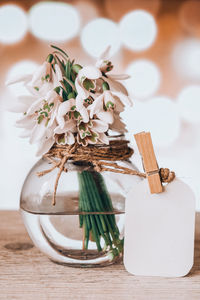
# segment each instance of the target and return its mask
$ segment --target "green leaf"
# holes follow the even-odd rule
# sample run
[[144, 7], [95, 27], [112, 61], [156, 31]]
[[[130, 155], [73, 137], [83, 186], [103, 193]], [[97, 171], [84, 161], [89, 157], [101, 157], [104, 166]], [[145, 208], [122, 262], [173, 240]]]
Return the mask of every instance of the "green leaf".
[[35, 86], [34, 89], [37, 91], [39, 91], [39, 87]]
[[68, 94], [68, 99], [72, 99], [71, 98], [75, 99], [75, 96], [74, 92], [72, 92]]
[[[63, 82], [67, 92], [67, 94], [70, 94], [72, 92], [72, 88], [68, 82], [63, 78]], [[68, 80], [69, 80], [69, 79], [68, 78]]]
[[68, 78], [70, 81], [71, 68], [71, 64], [69, 60], [66, 62], [65, 68], [66, 78]]
[[68, 95], [62, 87], [62, 93], [63, 101], [67, 101], [68, 99]]
[[57, 50], [62, 53], [68, 58], [68, 56], [66, 52], [60, 48], [54, 45], [51, 45], [51, 47]]

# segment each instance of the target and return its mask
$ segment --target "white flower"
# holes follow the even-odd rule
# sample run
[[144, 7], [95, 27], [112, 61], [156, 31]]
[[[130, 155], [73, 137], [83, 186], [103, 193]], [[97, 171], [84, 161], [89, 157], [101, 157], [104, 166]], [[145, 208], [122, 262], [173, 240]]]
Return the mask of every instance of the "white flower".
[[120, 113], [114, 112], [113, 115], [114, 120], [112, 124], [110, 124], [109, 129], [110, 129], [116, 132], [123, 133], [127, 132], [126, 126], [123, 122], [119, 114]]
[[76, 103], [75, 99], [72, 98], [68, 100], [60, 104], [60, 105], [58, 109], [56, 120], [57, 118], [58, 125], [54, 130], [55, 139], [58, 144], [64, 144], [62, 145], [69, 144], [74, 144], [75, 140], [74, 134], [77, 132], [77, 119], [80, 115], [76, 110]]
[[95, 120], [91, 120], [87, 123], [80, 122], [79, 126], [78, 127], [78, 132], [77, 139], [78, 143], [84, 145], [82, 146], [86, 146], [89, 144], [95, 144], [99, 142], [102, 143], [109, 144], [109, 142], [108, 138], [105, 133], [108, 129], [108, 124], [107, 124], [104, 122], [103, 121], [94, 119]]
[[128, 93], [126, 89], [118, 80], [125, 80], [129, 78], [130, 78], [130, 76], [126, 74], [120, 74], [118, 75], [107, 73], [108, 72], [112, 69], [112, 65], [108, 58], [109, 58], [110, 46], [109, 46], [96, 62], [96, 67], [102, 72], [102, 76], [103, 80], [107, 82], [109, 85], [110, 89], [114, 95], [118, 96], [123, 103], [131, 106], [132, 104], [132, 102], [128, 95]]
[[113, 91], [112, 93], [110, 90], [106, 90], [101, 94], [100, 94], [88, 108], [90, 111], [90, 118], [93, 118], [95, 114], [100, 120], [101, 120], [109, 124], [111, 124], [114, 122], [114, 118], [113, 113], [115, 112], [119, 113], [123, 111], [124, 109], [124, 105], [117, 96], [113, 95]]
[[85, 106], [85, 99], [84, 99], [78, 94], [76, 98], [76, 107], [77, 111], [81, 114], [82, 117], [84, 122], [87, 123], [89, 120], [89, 116], [87, 108]]
[[90, 65], [82, 68], [78, 73], [77, 77], [75, 81], [75, 86], [78, 94], [83, 100], [89, 97], [90, 93], [91, 90], [95, 90], [96, 84], [96, 80], [102, 76], [102, 74], [100, 70], [94, 66], [90, 66]]
[[36, 70], [33, 74], [29, 74], [25, 76], [18, 76], [14, 78], [6, 83], [8, 85], [13, 84], [19, 82], [24, 82], [24, 85], [31, 94], [37, 97], [43, 96], [45, 97], [48, 92], [58, 86], [60, 86], [60, 82], [62, 79], [62, 73], [58, 64], [55, 64], [55, 71], [53, 70], [51, 65], [49, 62], [45, 61], [41, 66], [36, 69]]
[[113, 111], [115, 104], [115, 100], [112, 95], [110, 91], [104, 91], [102, 95], [101, 93], [88, 108], [90, 112], [90, 116], [91, 120], [95, 114], [97, 118], [107, 123], [108, 124], [112, 124], [113, 122]]
[[40, 146], [39, 150], [39, 154], [43, 154], [48, 150], [49, 150], [55, 141], [53, 137], [54, 133], [54, 129], [56, 128], [57, 124], [56, 119], [58, 108], [62, 100], [62, 99], [55, 91], [50, 91], [45, 99], [42, 97], [33, 102], [27, 110], [22, 118], [16, 122], [16, 126], [25, 128], [24, 136], [30, 136], [30, 143], [36, 143]]
[[60, 129], [63, 129], [65, 125], [66, 121], [73, 118], [69, 115], [69, 112], [73, 113], [75, 111], [76, 107], [76, 103], [75, 99], [72, 98], [68, 100], [61, 103], [58, 109], [57, 115], [56, 118]]

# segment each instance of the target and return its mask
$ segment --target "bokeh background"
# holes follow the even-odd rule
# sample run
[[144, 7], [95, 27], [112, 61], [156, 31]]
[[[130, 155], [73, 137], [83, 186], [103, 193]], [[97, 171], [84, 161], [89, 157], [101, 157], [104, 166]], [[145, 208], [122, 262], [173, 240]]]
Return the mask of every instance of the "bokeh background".
[[[19, 116], [10, 112], [15, 105], [17, 96], [27, 93], [20, 83], [6, 88], [5, 81], [18, 74], [29, 73], [35, 70], [38, 64], [42, 63], [50, 51], [50, 43], [64, 48], [71, 57], [77, 59], [81, 64], [92, 63], [107, 46], [111, 44], [112, 60], [115, 65], [113, 72], [125, 72], [133, 76], [126, 83], [128, 89], [134, 103], [133, 107], [127, 108], [123, 115], [129, 131], [128, 135], [134, 148], [133, 134], [142, 130], [151, 131], [158, 160], [160, 166], [168, 167], [176, 171], [177, 176], [190, 183], [197, 196], [197, 209], [200, 209], [200, 77], [200, 1], [196, 0], [95, 0], [47, 1], [29, 1], [0, 1], [0, 209], [16, 209], [19, 205], [20, 190], [27, 172], [38, 159], [35, 155], [35, 147], [31, 145], [25, 140], [18, 137], [20, 130], [14, 127], [14, 123]], [[135, 164], [141, 167], [140, 159], [136, 148], [135, 154], [132, 159]]]

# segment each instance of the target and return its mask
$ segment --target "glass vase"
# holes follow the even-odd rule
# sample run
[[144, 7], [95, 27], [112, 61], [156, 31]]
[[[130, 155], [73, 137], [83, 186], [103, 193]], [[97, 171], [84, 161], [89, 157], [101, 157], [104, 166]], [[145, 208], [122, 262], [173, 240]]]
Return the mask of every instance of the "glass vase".
[[[21, 193], [20, 208], [24, 223], [29, 234], [34, 244], [54, 262], [76, 267], [85, 267], [106, 266], [121, 260], [123, 254], [124, 222], [125, 200], [127, 192], [141, 179], [136, 176], [105, 171], [100, 173], [96, 172], [91, 163], [84, 161], [76, 162], [72, 160], [67, 161], [65, 167], [68, 171], [62, 173], [58, 184], [56, 196], [56, 204], [52, 206], [52, 201], [55, 182], [58, 170], [57, 168], [41, 177], [36, 176], [38, 172], [51, 168], [51, 166], [46, 158], [41, 158], [33, 167], [25, 180]], [[135, 169], [134, 165], [129, 161], [119, 161], [120, 165], [131, 169]]]

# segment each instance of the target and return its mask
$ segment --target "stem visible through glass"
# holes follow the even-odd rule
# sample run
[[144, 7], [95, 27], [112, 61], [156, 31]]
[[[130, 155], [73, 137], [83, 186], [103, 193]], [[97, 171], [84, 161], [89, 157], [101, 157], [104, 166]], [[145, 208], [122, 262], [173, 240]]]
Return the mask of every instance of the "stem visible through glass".
[[[113, 214], [93, 214], [79, 215], [80, 228], [83, 228], [83, 249], [88, 249], [89, 239], [95, 242], [97, 246], [99, 252], [103, 250], [109, 252], [110, 261], [117, 257], [122, 253], [123, 249], [123, 239], [120, 239], [120, 233], [118, 229], [111, 199], [106, 186], [103, 178], [101, 174], [97, 172], [93, 171], [83, 171], [78, 173], [79, 185], [79, 212], [113, 212]], [[102, 250], [101, 237], [104, 241], [104, 246]]]

